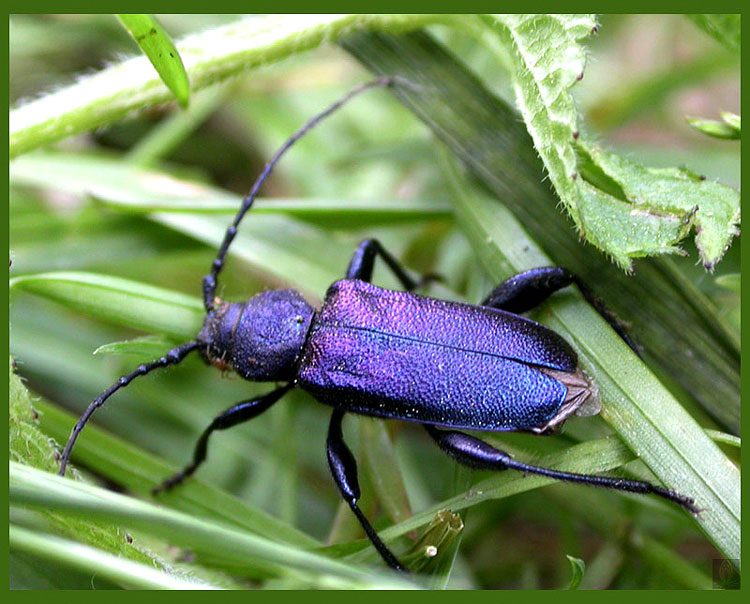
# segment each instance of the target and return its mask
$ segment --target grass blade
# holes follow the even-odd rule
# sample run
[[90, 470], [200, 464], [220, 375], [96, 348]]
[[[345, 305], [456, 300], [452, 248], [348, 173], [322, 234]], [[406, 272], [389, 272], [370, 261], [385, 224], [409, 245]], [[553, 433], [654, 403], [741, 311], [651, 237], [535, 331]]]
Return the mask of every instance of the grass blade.
[[75, 569], [104, 577], [131, 589], [172, 589], [185, 590], [218, 589], [218, 587], [172, 576], [164, 572], [133, 562], [76, 542], [49, 535], [37, 533], [11, 524], [9, 534], [10, 551], [19, 551]]
[[276, 575], [304, 579], [310, 586], [349, 588], [408, 588], [414, 586], [400, 577], [379, 577], [352, 566], [312, 553], [297, 549], [211, 522], [197, 519], [175, 511], [162, 509], [146, 503], [101, 489], [55, 476], [12, 462], [10, 468], [10, 499], [12, 504], [53, 510], [91, 518], [105, 518], [109, 521], [135, 528], [200, 552], [231, 561], [238, 565], [247, 564], [248, 558], [263, 564]]

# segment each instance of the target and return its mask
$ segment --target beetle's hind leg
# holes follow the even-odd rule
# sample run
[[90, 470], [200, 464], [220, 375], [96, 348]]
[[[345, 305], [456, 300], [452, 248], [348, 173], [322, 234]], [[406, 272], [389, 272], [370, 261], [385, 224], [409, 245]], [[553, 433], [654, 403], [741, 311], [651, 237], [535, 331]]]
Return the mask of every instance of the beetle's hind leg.
[[380, 256], [398, 279], [407, 292], [421, 287], [432, 281], [440, 280], [439, 276], [432, 274], [423, 275], [419, 280], [414, 280], [391, 254], [375, 239], [367, 239], [362, 241], [353, 255], [346, 273], [346, 279], [357, 279], [367, 282], [371, 282], [376, 257]]
[[165, 480], [152, 490], [153, 494], [168, 490], [180, 484], [187, 478], [191, 476], [205, 460], [207, 456], [207, 448], [209, 437], [214, 431], [227, 429], [253, 419], [268, 409], [293, 387], [291, 383], [258, 398], [241, 402], [230, 407], [214, 418], [210, 425], [206, 428], [199, 438], [194, 451], [193, 461], [180, 471]]
[[343, 498], [352, 510], [362, 526], [370, 541], [386, 563], [392, 568], [399, 571], [406, 572], [405, 568], [379, 537], [356, 503], [360, 496], [360, 488], [358, 482], [356, 460], [343, 439], [342, 426], [343, 410], [335, 409], [332, 415], [327, 440], [327, 456], [330, 469], [337, 486]]
[[618, 334], [633, 351], [640, 356], [638, 349], [628, 333], [625, 327], [612, 310], [608, 308], [578, 276], [564, 268], [558, 267], [541, 267], [520, 273], [508, 279], [495, 288], [481, 304], [487, 306], [518, 314], [531, 310], [540, 304], [557, 291], [572, 284], [576, 284], [585, 298]]
[[527, 464], [514, 460], [509, 454], [494, 447], [477, 438], [460, 432], [440, 430], [433, 426], [425, 425], [426, 430], [442, 450], [461, 464], [477, 469], [496, 470], [512, 469], [531, 474], [535, 474], [562, 481], [573, 482], [641, 494], [653, 494], [674, 502], [692, 513], [698, 512], [693, 499], [679, 494], [671, 490], [645, 482], [614, 477], [564, 472]]

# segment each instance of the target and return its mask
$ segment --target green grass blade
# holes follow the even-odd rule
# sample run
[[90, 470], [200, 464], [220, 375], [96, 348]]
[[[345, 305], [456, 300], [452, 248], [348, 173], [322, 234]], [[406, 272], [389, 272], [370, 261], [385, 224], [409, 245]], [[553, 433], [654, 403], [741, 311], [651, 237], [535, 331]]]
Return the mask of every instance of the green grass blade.
[[[242, 196], [200, 182], [184, 179], [164, 171], [123, 162], [121, 158], [111, 158], [49, 152], [29, 155], [14, 160], [11, 165], [11, 179], [13, 183], [45, 188], [54, 182], [54, 189], [76, 195], [88, 195], [108, 209], [125, 214], [180, 213], [234, 216], [241, 204]], [[452, 207], [444, 202], [414, 200], [380, 199], [375, 204], [369, 199], [273, 199], [259, 198], [254, 202], [253, 214], [283, 214], [321, 226], [336, 226], [351, 229], [452, 217]], [[145, 151], [149, 156], [157, 151]]]
[[[594, 309], [577, 296], [566, 294], [550, 305], [543, 315], [548, 324], [579, 350], [585, 370], [597, 383], [603, 398], [602, 416], [629, 446], [668, 487], [693, 497], [703, 512], [697, 517], [701, 527], [727, 558], [738, 559], [740, 555], [739, 471], [721, 452], [700, 427], [610, 328]], [[461, 200], [459, 217], [486, 270], [497, 281], [512, 273], [551, 263], [527, 236], [509, 212], [504, 212], [503, 220], [497, 220], [499, 209], [495, 202], [477, 196], [466, 195]]]
[[187, 74], [180, 56], [169, 35], [155, 18], [146, 14], [118, 14], [118, 19], [128, 31], [152, 64], [167, 87], [172, 93], [183, 108], [188, 106], [190, 86]]
[[[395, 33], [446, 20], [442, 15], [281, 15], [249, 18], [188, 37], [176, 44], [190, 78], [192, 89], [196, 91], [254, 67], [282, 59], [336, 39], [357, 29], [387, 30]], [[170, 101], [170, 92], [161, 82], [146, 57], [137, 57], [111, 66], [89, 77], [79, 79], [75, 84], [29, 102], [10, 112], [10, 157], [15, 156], [72, 135], [91, 130], [120, 119], [132, 112]]]
[[[74, 461], [122, 486], [130, 492], [145, 496], [165, 478], [174, 474], [179, 468], [143, 451], [93, 424], [89, 424], [76, 445], [73, 455]], [[218, 520], [271, 539], [306, 548], [319, 546], [318, 541], [268, 514], [199, 479], [193, 478], [178, 489], [160, 495], [157, 501], [174, 507], [184, 512]], [[77, 417], [43, 400], [35, 401], [35, 407], [40, 413], [40, 429], [60, 443], [65, 442]]]
[[688, 14], [684, 15], [696, 24], [695, 25], [722, 44], [733, 51], [739, 52], [741, 49], [741, 14]]
[[45, 297], [95, 317], [123, 325], [136, 327], [145, 331], [157, 331], [182, 340], [194, 339], [203, 322], [204, 314], [201, 301], [197, 298], [145, 284], [110, 276], [79, 272], [58, 272], [16, 277], [10, 280], [9, 288], [11, 292], [22, 291]]
[[212, 585], [177, 577], [144, 565], [120, 558], [92, 547], [50, 535], [43, 534], [10, 524], [9, 541], [10, 550], [21, 552], [84, 572], [89, 572], [120, 584], [129, 589], [168, 589], [185, 590], [220, 589]]
[[95, 487], [78, 483], [11, 462], [10, 473], [10, 499], [12, 504], [53, 510], [91, 518], [102, 518], [129, 526], [197, 551], [238, 564], [247, 564], [247, 558], [266, 565], [269, 571], [275, 574], [305, 580], [310, 586], [348, 588], [407, 588], [415, 586], [401, 577], [378, 576], [347, 564], [217, 524], [161, 508]]

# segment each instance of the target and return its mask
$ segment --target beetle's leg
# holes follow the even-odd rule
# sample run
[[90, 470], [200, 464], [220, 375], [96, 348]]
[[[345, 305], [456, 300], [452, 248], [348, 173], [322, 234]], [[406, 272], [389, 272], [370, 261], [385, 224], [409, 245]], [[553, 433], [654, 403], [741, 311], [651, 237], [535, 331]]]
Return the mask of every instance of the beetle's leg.
[[344, 413], [341, 409], [335, 409], [332, 415], [327, 440], [327, 456], [330, 469], [337, 486], [343, 498], [350, 507], [362, 526], [370, 541], [386, 563], [393, 569], [406, 572], [406, 570], [379, 537], [356, 503], [360, 496], [360, 488], [358, 483], [356, 462], [353, 455], [343, 439], [342, 430], [342, 420]]
[[515, 460], [508, 454], [474, 437], [460, 432], [440, 430], [430, 425], [425, 425], [426, 430], [443, 451], [460, 463], [473, 468], [489, 470], [502, 470], [511, 469], [531, 474], [535, 474], [563, 481], [573, 482], [642, 494], [653, 494], [674, 502], [692, 513], [698, 512], [693, 499], [679, 494], [671, 490], [645, 482], [613, 477], [564, 472], [527, 464]]
[[153, 494], [170, 489], [178, 485], [194, 473], [205, 460], [207, 455], [207, 446], [209, 437], [214, 431], [227, 429], [252, 419], [256, 417], [268, 409], [293, 387], [293, 382], [255, 399], [241, 402], [230, 407], [214, 418], [214, 419], [201, 435], [194, 450], [193, 461], [180, 471], [165, 480], [152, 490]]
[[440, 279], [437, 275], [427, 274], [417, 281], [411, 278], [395, 258], [375, 239], [367, 239], [362, 241], [353, 255], [346, 273], [346, 279], [358, 279], [363, 281], [371, 282], [375, 259], [379, 255], [385, 262], [407, 291], [411, 291], [420, 287], [431, 281]]
[[634, 352], [640, 356], [636, 346], [630, 337], [625, 327], [613, 312], [593, 292], [578, 276], [561, 267], [541, 267], [518, 274], [501, 283], [481, 304], [518, 314], [528, 311], [540, 304], [557, 291], [572, 284], [576, 284], [585, 298], [618, 334]]

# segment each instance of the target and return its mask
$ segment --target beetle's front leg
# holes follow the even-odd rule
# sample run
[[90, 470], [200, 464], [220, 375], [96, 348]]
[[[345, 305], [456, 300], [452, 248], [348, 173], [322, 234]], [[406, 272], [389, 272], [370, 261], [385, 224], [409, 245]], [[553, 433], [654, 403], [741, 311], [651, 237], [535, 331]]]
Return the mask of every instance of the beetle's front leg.
[[439, 280], [438, 276], [431, 274], [426, 275], [417, 281], [411, 278], [395, 258], [375, 239], [367, 239], [362, 241], [353, 255], [346, 273], [346, 279], [357, 279], [367, 282], [371, 282], [375, 259], [377, 255], [381, 257], [407, 291], [411, 291], [420, 287], [433, 280]]
[[178, 485], [194, 473], [207, 457], [207, 446], [210, 435], [217, 430], [224, 430], [253, 419], [268, 409], [293, 387], [293, 382], [255, 399], [241, 402], [230, 407], [217, 416], [204, 431], [196, 444], [192, 462], [183, 469], [165, 480], [151, 491], [153, 495], [162, 491], [169, 490]]
[[543, 302], [551, 295], [559, 290], [572, 284], [576, 284], [585, 298], [618, 334], [633, 351], [640, 356], [637, 348], [627, 332], [626, 328], [618, 318], [593, 292], [577, 275], [561, 267], [542, 267], [529, 270], [509, 278], [492, 291], [481, 305], [487, 306], [518, 314], [531, 310]]
[[494, 447], [477, 438], [460, 432], [440, 430], [433, 426], [425, 425], [426, 430], [442, 450], [461, 464], [477, 469], [496, 470], [512, 469], [531, 474], [536, 474], [557, 480], [581, 483], [589, 485], [642, 494], [653, 494], [674, 502], [692, 513], [698, 512], [693, 499], [679, 494], [671, 490], [646, 482], [613, 477], [564, 472], [527, 464], [514, 460], [509, 454]]
[[343, 410], [335, 409], [332, 415], [327, 440], [327, 456], [330, 469], [337, 486], [343, 498], [350, 507], [362, 526], [373, 545], [386, 563], [392, 568], [399, 571], [406, 572], [405, 568], [379, 537], [356, 503], [360, 496], [360, 488], [358, 483], [356, 462], [353, 455], [343, 439], [342, 426]]

